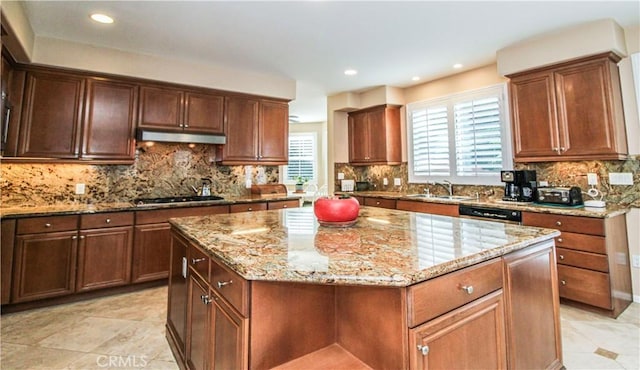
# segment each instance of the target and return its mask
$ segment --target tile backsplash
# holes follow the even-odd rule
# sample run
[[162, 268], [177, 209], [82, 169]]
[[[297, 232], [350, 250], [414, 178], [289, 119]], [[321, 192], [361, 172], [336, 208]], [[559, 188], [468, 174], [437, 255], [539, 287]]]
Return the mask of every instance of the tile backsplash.
[[[158, 143], [149, 147], [140, 144], [137, 150], [134, 165], [42, 164], [27, 164], [3, 163], [0, 167], [1, 200], [3, 206], [64, 203], [77, 201], [82, 202], [113, 202], [130, 201], [139, 197], [162, 197], [194, 194], [191, 186], [200, 187], [201, 179], [206, 177], [212, 179], [212, 194], [220, 194], [228, 196], [246, 195], [250, 190], [245, 188], [246, 166], [222, 166], [215, 163], [215, 147], [206, 145], [166, 144]], [[253, 183], [271, 183], [278, 182], [278, 166], [251, 166], [250, 175]], [[75, 195], [75, 187], [76, 183], [85, 183], [87, 192], [83, 195]]]
[[[536, 171], [538, 181], [547, 181], [550, 186], [579, 186], [584, 192], [590, 187], [587, 183], [586, 173], [597, 173], [599, 180], [598, 189], [603, 195], [606, 202], [640, 207], [640, 156], [634, 156], [627, 160], [621, 161], [589, 161], [567, 162], [551, 162], [520, 164], [516, 164], [515, 169], [530, 169]], [[422, 193], [427, 186], [432, 194], [445, 194], [445, 189], [432, 185], [408, 183], [408, 167], [407, 163], [395, 166], [376, 165], [372, 166], [352, 166], [347, 163], [336, 163], [334, 167], [336, 177], [339, 172], [344, 173], [345, 179], [354, 179], [358, 181], [367, 181], [371, 183], [374, 191], [397, 191], [409, 193]], [[503, 186], [478, 186], [454, 185], [454, 194], [475, 196], [477, 192], [481, 196], [487, 196], [491, 198], [500, 198], [503, 194]], [[610, 185], [608, 173], [623, 172], [632, 173], [633, 179], [633, 185]], [[401, 186], [393, 186], [393, 178], [401, 178]], [[336, 179], [336, 191], [340, 191], [340, 181]], [[388, 185], [382, 184], [385, 177], [388, 181]], [[590, 199], [586, 194], [584, 199]]]

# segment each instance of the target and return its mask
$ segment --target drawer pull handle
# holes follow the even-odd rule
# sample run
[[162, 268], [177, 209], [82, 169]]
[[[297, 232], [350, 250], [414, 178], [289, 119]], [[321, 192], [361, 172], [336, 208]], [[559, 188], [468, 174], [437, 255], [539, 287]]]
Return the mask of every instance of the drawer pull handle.
[[559, 255], [559, 259], [562, 260], [564, 260], [565, 257], [563, 255]]
[[50, 223], [45, 223], [44, 227], [45, 226], [47, 228], [51, 228], [52, 226], [52, 224]]
[[562, 222], [560, 221], [556, 221], [556, 225], [559, 226], [563, 225], [562, 224]]
[[378, 201], [376, 201], [376, 205], [380, 205], [380, 202]]
[[464, 291], [468, 294], [471, 295], [474, 291], [474, 287], [470, 285], [468, 286], [461, 286], [460, 289]]
[[231, 280], [227, 281], [218, 281], [217, 284], [218, 288], [220, 289], [225, 286], [233, 283], [233, 281]]
[[85, 237], [84, 235], [83, 235], [82, 235], [79, 237], [81, 240], [86, 238]]
[[560, 243], [564, 242], [563, 241], [563, 238], [559, 238], [556, 240]]
[[211, 300], [208, 295], [201, 295], [201, 299], [204, 304], [207, 305], [212, 302], [211, 301]]
[[565, 280], [561, 280], [561, 285], [564, 285], [562, 286], [566, 285], [566, 281]]
[[421, 353], [423, 356], [427, 356], [429, 352], [429, 346], [426, 346], [418, 345], [417, 348]]
[[288, 206], [287, 205], [283, 205], [283, 208], [287, 208]]
[[204, 258], [192, 258], [192, 264], [194, 264], [194, 265], [198, 263], [206, 260], [206, 258], [202, 257]]
[[112, 221], [111, 220], [110, 218], [107, 218], [105, 222], [108, 224]]
[[248, 211], [252, 211], [253, 210], [250, 206], [248, 209]]
[[70, 238], [73, 240], [77, 240], [78, 237], [75, 235]]

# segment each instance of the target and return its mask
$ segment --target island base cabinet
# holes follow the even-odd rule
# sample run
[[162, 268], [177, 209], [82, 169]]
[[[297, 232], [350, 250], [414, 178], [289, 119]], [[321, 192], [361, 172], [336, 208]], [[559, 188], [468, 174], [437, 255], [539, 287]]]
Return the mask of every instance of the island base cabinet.
[[556, 266], [554, 245], [553, 241], [548, 241], [526, 249], [508, 254], [504, 256], [504, 276], [506, 296], [505, 301], [506, 305], [507, 343], [509, 349], [508, 368], [513, 369], [562, 369], [562, 352], [560, 330], [558, 281]]
[[179, 363], [184, 363], [185, 355], [187, 304], [188, 291], [187, 276], [187, 244], [183, 239], [174, 235], [171, 244], [171, 258], [170, 273], [168, 287], [167, 335], [170, 343], [173, 344], [178, 355]]
[[506, 369], [507, 356], [506, 351], [503, 300], [503, 292], [499, 290], [415, 328], [410, 330], [410, 360], [412, 369]]
[[211, 301], [206, 284], [193, 275], [189, 277], [187, 326], [186, 359], [188, 369], [201, 370], [208, 369], [208, 354], [210, 331], [210, 303]]
[[210, 369], [220, 370], [233, 369], [247, 369], [248, 365], [248, 328], [249, 330], [248, 320], [241, 316], [232, 309], [211, 289], [210, 295], [213, 299], [210, 316], [212, 341], [210, 364]]

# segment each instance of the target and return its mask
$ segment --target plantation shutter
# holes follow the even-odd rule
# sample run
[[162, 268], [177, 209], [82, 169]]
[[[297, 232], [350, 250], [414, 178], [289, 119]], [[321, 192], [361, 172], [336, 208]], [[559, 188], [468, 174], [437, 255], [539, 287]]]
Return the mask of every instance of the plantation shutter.
[[314, 159], [315, 157], [315, 137], [312, 135], [290, 135], [289, 140], [289, 158], [287, 170], [287, 180], [294, 180], [299, 176], [311, 180], [316, 178], [315, 173]]
[[448, 113], [447, 105], [443, 106], [436, 106], [419, 109], [412, 111], [411, 118], [413, 141], [413, 170], [415, 175], [424, 176], [433, 176], [435, 175], [448, 176], [450, 172]]
[[502, 151], [500, 105], [500, 99], [496, 96], [485, 98], [477, 99], [456, 103], [453, 109], [454, 113], [456, 157], [456, 172], [458, 176], [478, 176], [494, 174], [502, 170]]

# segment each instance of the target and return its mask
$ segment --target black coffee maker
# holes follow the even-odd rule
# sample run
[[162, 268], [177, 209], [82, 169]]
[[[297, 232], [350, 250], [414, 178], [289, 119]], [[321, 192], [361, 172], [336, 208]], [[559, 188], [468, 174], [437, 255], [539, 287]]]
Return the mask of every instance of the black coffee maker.
[[533, 170], [512, 170], [508, 171], [501, 171], [501, 181], [505, 183], [505, 190], [503, 200], [507, 201], [522, 202], [533, 202], [535, 198], [537, 184], [536, 177], [536, 172]]

